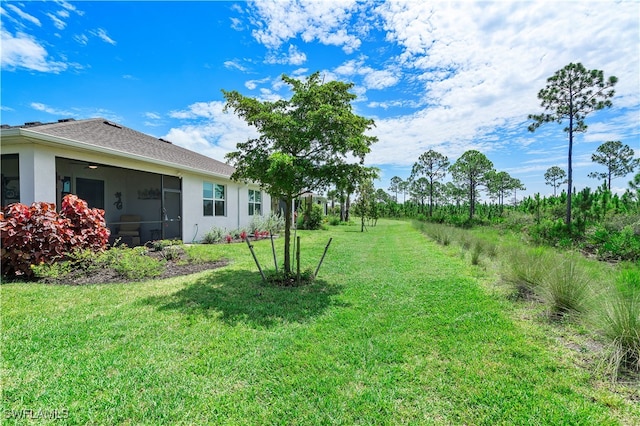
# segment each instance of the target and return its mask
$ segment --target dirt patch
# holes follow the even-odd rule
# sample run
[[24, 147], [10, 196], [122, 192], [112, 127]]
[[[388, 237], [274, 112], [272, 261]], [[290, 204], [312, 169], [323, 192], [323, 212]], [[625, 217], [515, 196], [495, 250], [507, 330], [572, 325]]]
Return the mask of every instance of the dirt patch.
[[[99, 284], [122, 283], [138, 281], [123, 276], [113, 269], [107, 268], [101, 268], [87, 273], [80, 271], [76, 271], [60, 279], [48, 279], [39, 281], [49, 284], [66, 285], [80, 285]], [[162, 279], [179, 276], [184, 276], [203, 271], [216, 269], [228, 265], [228, 260], [220, 260], [208, 262], [199, 262], [173, 261], [170, 260], [165, 263], [163, 271], [159, 276], [143, 279]]]

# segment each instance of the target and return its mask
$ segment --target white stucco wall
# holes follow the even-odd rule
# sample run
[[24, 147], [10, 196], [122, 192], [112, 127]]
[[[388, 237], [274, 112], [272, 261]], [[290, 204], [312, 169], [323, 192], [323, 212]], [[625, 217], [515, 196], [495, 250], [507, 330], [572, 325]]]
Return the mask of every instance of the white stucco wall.
[[[183, 201], [183, 238], [185, 242], [200, 241], [209, 230], [214, 227], [230, 231], [249, 226], [253, 218], [248, 213], [248, 189], [260, 190], [256, 184], [250, 186], [218, 177], [195, 174], [185, 174], [182, 179]], [[209, 182], [226, 186], [226, 216], [203, 216], [203, 182]], [[267, 216], [270, 212], [270, 199], [268, 195], [262, 192], [262, 214]]]
[[[139, 181], [142, 179], [154, 179], [148, 176], [131, 176], [130, 172], [117, 168], [103, 167], [93, 170], [88, 169], [82, 165], [65, 165], [66, 169], [56, 170], [56, 157], [172, 176], [180, 177], [182, 186], [182, 237], [185, 242], [200, 241], [208, 230], [214, 227], [230, 230], [248, 227], [253, 219], [248, 213], [248, 189], [259, 190], [259, 186], [233, 182], [227, 178], [201, 173], [197, 173], [151, 162], [142, 162], [126, 157], [112, 156], [89, 151], [48, 144], [32, 143], [23, 139], [13, 143], [2, 141], [2, 154], [19, 154], [20, 194], [20, 202], [29, 205], [36, 201], [44, 201], [59, 204], [62, 177], [69, 176], [74, 181], [79, 177], [105, 181], [105, 206], [107, 223], [117, 222], [121, 214], [134, 214], [141, 210], [159, 209], [159, 200], [140, 200], [131, 179], [135, 179], [135, 185], [146, 187], [159, 187], [159, 183]], [[226, 185], [226, 216], [203, 216], [203, 181]], [[262, 191], [262, 215], [270, 215], [271, 198]], [[116, 192], [121, 192], [123, 207], [120, 211], [113, 207]], [[143, 240], [151, 230], [159, 225], [147, 224], [142, 227]]]
[[29, 205], [36, 201], [56, 202], [56, 187], [55, 154], [52, 150], [36, 148], [35, 144], [26, 144], [24, 145], [2, 146], [2, 154], [19, 154], [20, 198], [21, 203]]

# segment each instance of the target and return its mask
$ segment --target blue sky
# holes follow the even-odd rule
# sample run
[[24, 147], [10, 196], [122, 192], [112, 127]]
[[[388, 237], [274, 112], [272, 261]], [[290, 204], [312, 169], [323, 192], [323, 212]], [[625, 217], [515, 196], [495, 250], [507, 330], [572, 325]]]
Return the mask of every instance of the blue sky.
[[[221, 160], [239, 143], [256, 134], [232, 113], [223, 113], [222, 89], [235, 91], [267, 101], [291, 95], [279, 76], [304, 77], [318, 70], [328, 79], [352, 82], [358, 98], [354, 103], [356, 113], [374, 119], [377, 126], [369, 133], [379, 138], [366, 162], [381, 169], [382, 175], [376, 186], [388, 190], [390, 177], [407, 178], [418, 156], [431, 148], [447, 156], [452, 163], [468, 149], [483, 151], [498, 171], [504, 171], [521, 180], [528, 189], [523, 194], [554, 192], [544, 181], [544, 172], [554, 164], [566, 170], [567, 138], [562, 125], [548, 123], [534, 133], [527, 132], [528, 114], [542, 112], [536, 95], [553, 73], [571, 62], [581, 62], [589, 69], [600, 69], [619, 78], [613, 108], [587, 116], [588, 132], [577, 136], [574, 151], [574, 185], [579, 189], [601, 183], [587, 177], [588, 172], [605, 169], [591, 161], [591, 155], [603, 141], [619, 140], [633, 148], [640, 157], [640, 3], [636, 1], [528, 1], [464, 2], [315, 0], [243, 2], [204, 1], [194, 2], [121, 1], [73, 2], [2, 1], [1, 7], [1, 123], [15, 125], [30, 121], [48, 122], [70, 117], [78, 119], [103, 117]], [[632, 175], [612, 181], [618, 192], [626, 187]]]

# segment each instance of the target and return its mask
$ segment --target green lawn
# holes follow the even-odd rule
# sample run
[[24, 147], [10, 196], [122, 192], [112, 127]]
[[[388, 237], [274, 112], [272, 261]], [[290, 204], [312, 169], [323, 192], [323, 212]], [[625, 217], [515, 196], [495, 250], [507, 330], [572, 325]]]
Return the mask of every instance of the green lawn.
[[[303, 267], [315, 268], [329, 237], [334, 237], [317, 281], [309, 287], [275, 288], [264, 286], [245, 244], [198, 246], [213, 258], [226, 257], [232, 261], [228, 267], [180, 278], [123, 284], [74, 287], [31, 284], [5, 284], [1, 286], [2, 320], [2, 395], [4, 424], [10, 424], [19, 415], [45, 416], [57, 410], [67, 417], [64, 424], [280, 424], [295, 425], [340, 424], [348, 425], [397, 424], [625, 424], [640, 423], [640, 408], [598, 385], [592, 375], [561, 354], [567, 350], [544, 334], [544, 330], [515, 320], [513, 303], [490, 292], [481, 283], [489, 273], [446, 251], [404, 222], [384, 221], [362, 234], [357, 226], [332, 227], [329, 231], [299, 232], [302, 237]], [[274, 268], [270, 245], [267, 240], [254, 243], [263, 267]]]

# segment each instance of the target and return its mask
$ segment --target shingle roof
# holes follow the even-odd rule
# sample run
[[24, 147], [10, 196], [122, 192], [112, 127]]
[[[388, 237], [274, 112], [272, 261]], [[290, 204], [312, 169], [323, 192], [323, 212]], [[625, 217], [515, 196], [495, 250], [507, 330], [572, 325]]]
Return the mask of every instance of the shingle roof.
[[231, 166], [225, 163], [154, 137], [106, 120], [102, 117], [84, 120], [60, 120], [59, 122], [43, 124], [38, 123], [28, 124], [19, 127], [28, 128], [30, 131], [67, 139], [98, 147], [105, 148], [127, 154], [141, 156], [151, 160], [156, 160], [203, 171], [225, 176], [231, 176], [235, 169]]

